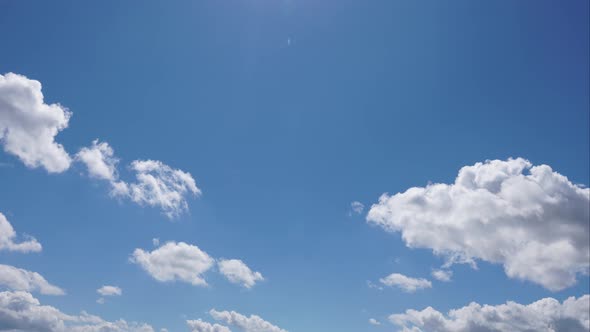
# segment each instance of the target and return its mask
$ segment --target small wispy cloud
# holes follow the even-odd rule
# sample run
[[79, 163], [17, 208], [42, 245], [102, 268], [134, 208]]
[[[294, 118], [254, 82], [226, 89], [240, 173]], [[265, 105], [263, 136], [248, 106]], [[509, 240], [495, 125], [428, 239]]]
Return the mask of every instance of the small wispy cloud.
[[446, 282], [450, 282], [452, 277], [452, 271], [448, 270], [437, 269], [432, 271], [431, 274], [434, 278], [440, 281]]
[[350, 205], [350, 210], [349, 215], [353, 215], [354, 214], [359, 215], [363, 212], [365, 207], [364, 204], [358, 201], [353, 201]]
[[378, 326], [382, 324], [377, 320], [373, 318], [370, 318], [369, 320], [369, 324], [376, 326]]
[[381, 283], [387, 286], [399, 288], [408, 293], [412, 293], [418, 290], [432, 287], [432, 283], [426, 279], [420, 278], [414, 278], [410, 277], [397, 273], [393, 273], [386, 277], [379, 279]]

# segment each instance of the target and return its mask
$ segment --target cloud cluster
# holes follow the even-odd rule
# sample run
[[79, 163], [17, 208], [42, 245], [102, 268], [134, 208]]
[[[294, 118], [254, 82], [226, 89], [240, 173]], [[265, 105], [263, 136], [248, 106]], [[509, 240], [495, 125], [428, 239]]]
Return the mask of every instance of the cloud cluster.
[[462, 308], [449, 311], [446, 315], [430, 307], [421, 311], [409, 310], [402, 314], [394, 314], [389, 317], [390, 321], [401, 328], [401, 331], [408, 332], [436, 331], [441, 332], [471, 332], [475, 331], [498, 332], [504, 331], [521, 332], [535, 331], [540, 332], [558, 332], [562, 331], [581, 332], [590, 330], [590, 295], [585, 295], [578, 298], [570, 297], [562, 303], [552, 298], [545, 298], [528, 305], [524, 305], [513, 302], [495, 306], [472, 303]]
[[256, 315], [251, 315], [248, 317], [234, 311], [216, 311], [215, 309], [211, 309], [209, 313], [215, 320], [224, 322], [226, 324], [236, 327], [241, 330], [245, 332], [287, 332], [287, 331], [276, 326]]
[[[189, 283], [196, 286], [206, 286], [208, 285], [203, 275], [215, 266], [216, 260], [198, 247], [193, 245], [182, 242], [176, 242], [170, 241], [150, 252], [139, 248], [135, 249], [130, 258], [131, 262], [139, 265], [155, 279], [162, 282], [175, 281], [180, 281]], [[260, 272], [253, 272], [242, 260], [232, 259], [226, 260], [222, 259], [217, 263], [221, 274], [232, 283], [240, 284], [246, 288], [250, 288], [254, 286], [256, 282], [265, 280]]]
[[397, 287], [408, 293], [412, 293], [418, 290], [432, 287], [431, 282], [425, 279], [421, 278], [413, 278], [397, 273], [393, 273], [386, 277], [380, 279], [380, 282], [385, 285], [391, 287]]
[[12, 226], [4, 215], [0, 212], [0, 251], [5, 250], [9, 251], [26, 253], [31, 252], [40, 252], [42, 248], [41, 244], [35, 239], [29, 236], [25, 241], [19, 242], [15, 242], [17, 237], [16, 233]]
[[60, 288], [51, 284], [42, 276], [38, 273], [25, 270], [8, 265], [0, 264], [0, 286], [4, 286], [12, 290], [32, 292], [38, 292], [45, 295], [63, 295], [66, 293]]
[[578, 273], [588, 273], [590, 258], [590, 189], [572, 183], [564, 176], [554, 171], [547, 165], [533, 166], [527, 159], [514, 159], [489, 161], [462, 168], [453, 184], [431, 184], [425, 187], [416, 187], [394, 195], [384, 194], [368, 213], [367, 221], [391, 232], [400, 232], [407, 246], [432, 249], [434, 253], [448, 258], [446, 266], [459, 262], [475, 264], [476, 259], [502, 264], [506, 273], [510, 277], [532, 281], [554, 291], [563, 289], [575, 284]]
[[71, 158], [61, 144], [55, 143], [55, 138], [60, 131], [67, 128], [71, 113], [65, 108], [58, 104], [46, 104], [41, 90], [42, 86], [39, 81], [29, 79], [24, 76], [11, 73], [0, 75], [0, 143], [6, 152], [15, 155], [27, 166], [31, 168], [44, 167], [49, 173], [59, 173], [69, 169], [71, 162]]
[[[9, 73], [0, 77], [0, 143], [6, 152], [14, 155], [30, 168], [44, 167], [49, 173], [60, 173], [69, 169], [73, 160], [61, 144], [57, 143], [55, 139], [59, 132], [67, 128], [72, 113], [59, 104], [45, 104], [41, 83], [18, 74]], [[82, 148], [75, 156], [74, 160], [84, 164], [90, 177], [111, 182], [113, 196], [128, 198], [135, 203], [159, 208], [170, 218], [177, 216], [188, 209], [187, 195], [200, 195], [201, 191], [196, 185], [195, 181], [189, 173], [168, 166], [159, 161], [149, 160], [134, 160], [129, 167], [135, 174], [137, 182], [127, 183], [118, 179], [117, 165], [119, 161], [114, 155], [114, 151], [108, 143], [94, 140], [91, 146]]]
[[209, 323], [201, 320], [202, 319], [197, 319], [199, 320], [187, 320], [186, 322], [191, 332], [231, 332], [231, 330], [227, 327], [222, 325]]
[[106, 321], [99, 317], [82, 312], [80, 315], [68, 315], [51, 306], [43, 305], [34, 297], [30, 293], [22, 291], [17, 291], [13, 292], [0, 292], [0, 330], [19, 332], [100, 332], [104, 331], [115, 332], [154, 332], [153, 328], [147, 324], [135, 323], [129, 323], [123, 320], [112, 322]]
[[245, 263], [240, 260], [236, 259], [231, 259], [229, 260], [220, 260], [218, 263], [219, 270], [221, 274], [225, 276], [229, 281], [233, 283], [240, 284], [246, 288], [251, 288], [259, 281], [263, 281], [264, 279], [261, 273], [252, 271]]
[[127, 182], [120, 180], [117, 169], [119, 159], [115, 157], [112, 147], [106, 142], [94, 140], [92, 146], [83, 148], [76, 154], [76, 159], [85, 164], [90, 177], [110, 182], [112, 197], [126, 198], [140, 205], [145, 205], [160, 208], [166, 216], [172, 219], [188, 209], [187, 195], [199, 196], [201, 192], [191, 174], [178, 169], [174, 169], [160, 161], [150, 160], [136, 160], [131, 163], [129, 170], [135, 173], [136, 182]]

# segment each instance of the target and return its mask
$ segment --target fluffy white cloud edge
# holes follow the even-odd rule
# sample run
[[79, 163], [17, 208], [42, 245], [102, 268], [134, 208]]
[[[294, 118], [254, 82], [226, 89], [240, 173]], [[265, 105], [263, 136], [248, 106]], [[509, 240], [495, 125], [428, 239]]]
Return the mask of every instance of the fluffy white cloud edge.
[[8, 265], [0, 264], [0, 286], [4, 286], [12, 290], [32, 292], [38, 292], [45, 295], [65, 295], [65, 291], [59, 287], [51, 284], [41, 275], [38, 273]]
[[237, 312], [233, 311], [218, 311], [214, 309], [210, 309], [209, 313], [215, 320], [224, 322], [226, 324], [236, 327], [241, 330], [245, 332], [287, 332], [287, 331], [263, 319], [259, 316], [255, 315], [246, 316]]
[[14, 229], [6, 217], [0, 212], [0, 251], [5, 250], [15, 252], [29, 253], [30, 252], [40, 252], [42, 249], [42, 245], [34, 238], [30, 237], [26, 237], [26, 240], [20, 242], [16, 242], [17, 235]]
[[590, 296], [584, 295], [578, 298], [570, 297], [561, 303], [553, 298], [545, 298], [528, 305], [511, 302], [499, 305], [481, 305], [474, 302], [462, 308], [450, 310], [446, 315], [429, 306], [422, 311], [408, 310], [402, 314], [393, 314], [388, 318], [392, 323], [400, 327], [402, 332], [425, 332], [429, 331], [448, 332], [499, 331], [526, 332], [530, 331], [547, 332], [558, 332], [562, 331], [577, 332], [590, 331]]
[[18, 332], [36, 331], [53, 332], [95, 332], [99, 331], [120, 332], [154, 332], [154, 330], [150, 325], [143, 323], [128, 322], [122, 319], [113, 322], [105, 320], [97, 316], [91, 315], [83, 311], [80, 315], [69, 315], [52, 306], [42, 305], [39, 300], [30, 293], [23, 291], [5, 292], [0, 292], [0, 327], [4, 330]]
[[191, 332], [231, 332], [231, 330], [227, 327], [222, 325], [209, 323], [204, 321], [200, 319], [196, 320], [187, 320], [186, 322]]
[[240, 284], [244, 287], [249, 289], [253, 287], [257, 282], [265, 280], [260, 272], [255, 272], [250, 269], [243, 261], [237, 259], [233, 259], [225, 260], [223, 259], [218, 262], [218, 267], [220, 272], [225, 278], [231, 282], [236, 284]]

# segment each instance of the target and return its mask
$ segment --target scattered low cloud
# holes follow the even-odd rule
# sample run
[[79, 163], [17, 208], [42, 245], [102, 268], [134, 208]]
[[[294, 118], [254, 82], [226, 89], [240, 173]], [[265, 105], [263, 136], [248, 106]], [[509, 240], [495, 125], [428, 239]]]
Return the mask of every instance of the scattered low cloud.
[[139, 248], [134, 251], [130, 258], [130, 261], [140, 266], [156, 280], [164, 282], [176, 280], [189, 283], [198, 286], [209, 286], [202, 275], [210, 270], [216, 262], [217, 264], [219, 272], [229, 281], [249, 289], [256, 285], [257, 282], [265, 280], [260, 272], [252, 271], [243, 261], [236, 259], [222, 259], [217, 261], [199, 248], [199, 247], [182, 242], [168, 242], [159, 247], [159, 240], [153, 238], [153, 243], [157, 248], [150, 252]]
[[197, 187], [194, 179], [191, 174], [178, 169], [174, 169], [160, 161], [150, 160], [134, 160], [129, 167], [130, 171], [135, 172], [136, 182], [127, 182], [120, 179], [117, 169], [119, 159], [114, 155], [114, 151], [108, 143], [94, 140], [91, 146], [83, 148], [76, 154], [76, 159], [85, 164], [90, 177], [102, 180], [108, 181], [111, 187], [111, 196], [128, 199], [140, 205], [160, 208], [167, 217], [173, 218], [188, 210], [187, 196], [192, 195], [197, 196], [201, 195], [201, 190]]
[[12, 73], [0, 75], [0, 143], [6, 152], [16, 156], [28, 167], [33, 168], [43, 167], [47, 171], [51, 173], [60, 173], [66, 171], [70, 166], [72, 160], [61, 144], [57, 143], [55, 139], [59, 132], [67, 128], [71, 113], [64, 107], [58, 104], [45, 104], [42, 92], [42, 87], [39, 81], [29, 79], [24, 76]]
[[371, 289], [383, 290], [383, 287], [378, 284], [376, 284], [373, 282], [369, 280], [366, 281], [368, 287]]
[[218, 311], [214, 309], [210, 309], [209, 313], [215, 320], [224, 322], [226, 324], [236, 327], [244, 332], [287, 332], [287, 331], [266, 321], [260, 317], [256, 315], [251, 315], [248, 317], [234, 311]]
[[62, 312], [56, 308], [51, 306], [41, 304], [40, 301], [31, 294], [23, 291], [16, 291], [12, 292], [0, 292], [0, 330], [19, 332], [33, 331], [54, 332], [95, 332], [99, 331], [120, 332], [154, 332], [154, 329], [149, 325], [142, 323], [129, 323], [124, 320], [119, 320], [112, 322], [104, 320], [97, 316], [91, 315], [83, 311], [80, 315], [69, 315]]
[[432, 287], [431, 282], [425, 279], [421, 278], [413, 278], [397, 273], [393, 273], [386, 277], [380, 279], [380, 282], [385, 285], [391, 287], [395, 287], [399, 288], [408, 293], [412, 293], [418, 290]]
[[137, 183], [129, 183], [126, 187], [112, 193], [117, 196], [124, 196], [141, 205], [146, 205], [154, 207], [159, 207], [170, 219], [177, 216], [188, 209], [188, 204], [186, 200], [186, 194], [192, 194], [198, 197], [201, 193], [190, 173], [184, 172], [178, 169], [173, 169], [159, 161], [149, 160], [137, 160], [132, 162], [130, 169], [136, 172]]
[[222, 325], [205, 322], [200, 319], [196, 320], [187, 320], [186, 322], [191, 332], [231, 332], [231, 330], [227, 327]]
[[252, 271], [245, 263], [240, 260], [236, 259], [232, 259], [228, 260], [221, 260], [218, 262], [218, 266], [220, 273], [224, 276], [231, 282], [236, 284], [240, 284], [244, 287], [249, 289], [253, 287], [258, 281], [263, 281], [264, 279], [261, 273]]
[[524, 305], [513, 302], [495, 306], [489, 305], [483, 305], [473, 302], [467, 306], [449, 311], [446, 315], [430, 307], [421, 311], [409, 310], [402, 314], [394, 314], [389, 317], [390, 321], [401, 328], [405, 332], [425, 332], [429, 331], [450, 332], [499, 331], [526, 332], [530, 331], [547, 332], [565, 331], [576, 332], [582, 332], [590, 330], [590, 295], [585, 295], [578, 298], [570, 297], [561, 303], [553, 298], [545, 298], [528, 305]]
[[477, 259], [493, 263], [502, 264], [508, 277], [532, 281], [552, 291], [562, 290], [575, 284], [578, 274], [588, 274], [590, 262], [590, 189], [576, 185], [546, 165], [534, 166], [524, 158], [503, 160], [494, 160], [463, 167], [453, 184], [430, 184], [425, 187], [416, 187], [394, 195], [385, 194], [371, 207], [366, 220], [390, 232], [400, 232], [406, 245], [413, 248], [428, 248], [447, 259], [446, 268], [455, 263], [471, 263], [474, 267]]
[[355, 214], [359, 215], [363, 212], [365, 207], [363, 203], [357, 201], [353, 201], [350, 205], [351, 210], [350, 215]]
[[97, 293], [103, 296], [118, 296], [122, 295], [122, 289], [116, 286], [105, 285], [97, 289]]
[[446, 282], [450, 282], [452, 277], [452, 271], [448, 270], [440, 269], [436, 269], [431, 272], [431, 275], [436, 279], [440, 281]]
[[0, 212], [0, 251], [5, 250], [15, 252], [27, 253], [32, 252], [39, 252], [43, 249], [41, 245], [35, 238], [29, 237], [25, 237], [25, 241], [16, 241], [17, 235], [14, 229], [10, 223], [4, 215]]
[[3, 286], [11, 290], [33, 292], [38, 292], [45, 295], [63, 295], [66, 293], [60, 288], [51, 284], [42, 276], [38, 273], [29, 271], [8, 265], [0, 264], [0, 286]]
[[85, 164], [86, 165], [89, 176], [95, 178], [114, 182], [118, 179], [117, 169], [117, 165], [119, 161], [114, 155], [114, 152], [110, 145], [106, 142], [101, 142], [97, 139], [92, 142], [92, 146], [82, 148], [76, 155], [76, 159]]
[[179, 281], [186, 282], [196, 286], [207, 286], [203, 274], [213, 267], [215, 260], [196, 246], [181, 242], [167, 242], [166, 244], [150, 252], [142, 249], [135, 249], [130, 259], [134, 263], [140, 266], [155, 279], [162, 282]]
[[159, 238], [153, 238], [152, 241], [152, 243], [154, 247], [158, 247], [160, 245], [160, 241]]
[[373, 318], [370, 318], [369, 320], [369, 324], [373, 325], [374, 326], [378, 326], [382, 324], [377, 320]]

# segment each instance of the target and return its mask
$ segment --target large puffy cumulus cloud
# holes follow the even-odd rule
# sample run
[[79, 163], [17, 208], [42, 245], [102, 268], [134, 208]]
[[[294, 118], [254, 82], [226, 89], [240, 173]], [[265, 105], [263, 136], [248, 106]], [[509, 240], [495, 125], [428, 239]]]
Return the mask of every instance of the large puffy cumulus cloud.
[[578, 298], [570, 297], [561, 303], [557, 300], [552, 298], [545, 298], [528, 305], [524, 305], [513, 302], [495, 306], [473, 303], [459, 309], [452, 310], [446, 315], [430, 307], [421, 311], [409, 310], [402, 314], [394, 314], [389, 317], [390, 321], [401, 328], [405, 332], [424, 332], [428, 331], [445, 332], [501, 332], [505, 331], [520, 332], [536, 331], [541, 332], [582, 332], [590, 330], [590, 296], [585, 295]]
[[428, 248], [447, 258], [447, 266], [457, 262], [468, 262], [475, 264], [476, 259], [502, 264], [508, 277], [529, 280], [555, 292], [575, 284], [578, 273], [588, 273], [590, 257], [590, 231], [589, 227], [590, 189], [575, 184], [546, 165], [534, 166], [526, 159], [514, 159], [489, 161], [462, 168], [453, 184], [431, 184], [425, 187], [416, 187], [394, 195], [384, 194], [371, 208], [367, 217], [368, 222], [391, 232], [400, 232], [404, 241], [409, 247]]
[[60, 143], [55, 142], [55, 138], [60, 131], [67, 128], [71, 113], [65, 108], [58, 104], [45, 104], [41, 83], [21, 75], [9, 73], [0, 77], [0, 143], [6, 152], [15, 155], [27, 166], [33, 168], [42, 167], [52, 173], [59, 173], [69, 169], [71, 162], [71, 158]]
[[150, 325], [139, 323], [129, 323], [124, 320], [120, 320], [112, 322], [103, 319], [97, 316], [91, 315], [83, 312], [79, 315], [69, 315], [62, 312], [54, 307], [40, 304], [40, 301], [27, 292], [21, 291], [14, 292], [0, 292], [0, 331], [23, 332], [154, 332], [154, 330]]

